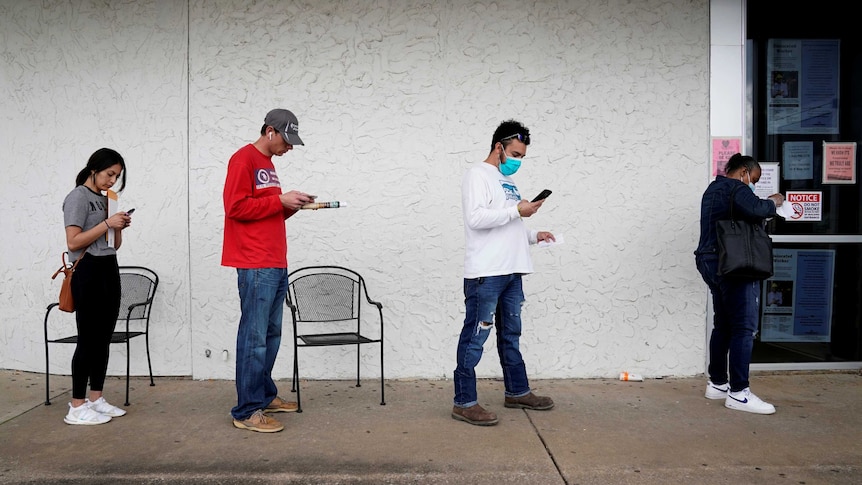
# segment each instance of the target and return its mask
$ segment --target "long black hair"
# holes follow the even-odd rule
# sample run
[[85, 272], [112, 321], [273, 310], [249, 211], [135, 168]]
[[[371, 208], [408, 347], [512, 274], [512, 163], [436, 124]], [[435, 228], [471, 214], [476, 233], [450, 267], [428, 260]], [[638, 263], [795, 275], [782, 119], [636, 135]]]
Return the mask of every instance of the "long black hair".
[[126, 166], [123, 157], [115, 150], [108, 148], [100, 148], [91, 155], [87, 163], [86, 167], [79, 172], [76, 178], [76, 186], [84, 184], [92, 174], [105, 170], [115, 165], [119, 164], [121, 167], [120, 187], [118, 191], [122, 191], [125, 187], [126, 181]]

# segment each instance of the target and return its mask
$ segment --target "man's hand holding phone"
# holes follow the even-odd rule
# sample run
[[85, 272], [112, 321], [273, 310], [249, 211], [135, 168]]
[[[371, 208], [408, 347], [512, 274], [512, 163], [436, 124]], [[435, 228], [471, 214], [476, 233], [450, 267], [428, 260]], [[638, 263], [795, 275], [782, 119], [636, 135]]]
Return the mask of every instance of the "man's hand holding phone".
[[531, 202], [535, 202], [546, 199], [550, 194], [551, 196], [552, 191], [548, 189], [545, 189], [537, 195]]
[[292, 191], [279, 195], [282, 205], [289, 210], [298, 211], [303, 205], [314, 202], [317, 196], [309, 194], [296, 190], [292, 190]]
[[543, 203], [545, 199], [551, 194], [551, 190], [545, 189], [530, 202], [522, 199], [518, 204], [518, 212], [521, 217], [529, 217], [536, 213]]

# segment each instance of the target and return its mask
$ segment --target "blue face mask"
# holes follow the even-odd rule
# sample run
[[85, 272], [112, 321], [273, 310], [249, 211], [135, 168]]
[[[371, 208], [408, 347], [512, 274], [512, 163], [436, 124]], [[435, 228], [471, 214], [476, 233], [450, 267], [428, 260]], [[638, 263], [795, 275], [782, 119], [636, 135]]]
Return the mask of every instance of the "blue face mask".
[[755, 192], [755, 184], [751, 182], [750, 173], [748, 174], [749, 178], [749, 180], [748, 187], [752, 190], [750, 191]]
[[[521, 164], [522, 160], [517, 158], [514, 158], [506, 156], [505, 160], [499, 165], [499, 170], [502, 174], [506, 176], [510, 176], [517, 172]], [[503, 151], [504, 156], [506, 151]]]

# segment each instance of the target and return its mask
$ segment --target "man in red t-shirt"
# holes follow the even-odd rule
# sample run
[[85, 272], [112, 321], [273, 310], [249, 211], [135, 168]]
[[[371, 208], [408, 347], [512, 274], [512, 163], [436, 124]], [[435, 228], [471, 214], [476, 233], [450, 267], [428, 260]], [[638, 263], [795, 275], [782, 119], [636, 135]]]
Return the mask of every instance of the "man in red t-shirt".
[[231, 411], [234, 427], [262, 432], [278, 432], [284, 426], [266, 413], [296, 411], [297, 404], [280, 399], [271, 374], [280, 345], [284, 302], [287, 286], [287, 247], [285, 220], [295, 214], [303, 205], [314, 201], [315, 196], [295, 190], [283, 194], [278, 176], [271, 160], [273, 155], [280, 156], [293, 149], [294, 145], [304, 145], [298, 134], [298, 120], [292, 112], [284, 109], [276, 109], [268, 112], [258, 140], [241, 148], [230, 159], [223, 193], [225, 222], [222, 265], [236, 268], [241, 310], [236, 349], [236, 383], [238, 403]]

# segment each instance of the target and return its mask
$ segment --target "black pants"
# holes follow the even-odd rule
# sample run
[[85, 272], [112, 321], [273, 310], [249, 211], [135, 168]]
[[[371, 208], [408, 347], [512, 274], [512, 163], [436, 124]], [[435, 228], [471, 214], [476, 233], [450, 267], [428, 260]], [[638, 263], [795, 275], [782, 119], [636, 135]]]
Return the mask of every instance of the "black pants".
[[72, 359], [72, 399], [85, 399], [88, 382], [91, 390], [102, 391], [106, 375], [109, 356], [110, 341], [118, 318], [121, 292], [118, 265], [116, 256], [95, 256], [87, 254], [78, 265], [72, 280], [72, 293], [75, 301], [78, 336], [78, 343]]

